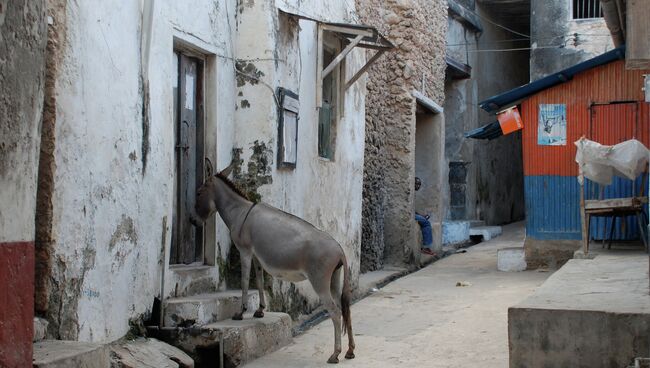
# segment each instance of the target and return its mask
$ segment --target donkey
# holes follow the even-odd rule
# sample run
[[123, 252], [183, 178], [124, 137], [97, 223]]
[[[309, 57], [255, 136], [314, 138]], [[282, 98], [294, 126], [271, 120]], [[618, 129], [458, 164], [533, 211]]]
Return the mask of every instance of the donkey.
[[[341, 350], [341, 330], [348, 335], [348, 350], [344, 357], [353, 360], [355, 346], [351, 323], [350, 304], [351, 295], [348, 264], [342, 247], [329, 235], [303, 220], [264, 203], [252, 203], [227, 177], [232, 169], [232, 165], [215, 175], [210, 175], [197, 192], [195, 211], [198, 218], [194, 217], [193, 222], [197, 225], [206, 221], [216, 210], [230, 231], [231, 239], [240, 253], [241, 259], [242, 309], [231, 318], [235, 320], [242, 320], [247, 304], [251, 263], [254, 261], [260, 304], [254, 315], [255, 319], [264, 317], [265, 302], [263, 288], [263, 269], [274, 277], [291, 282], [309, 281], [332, 319], [335, 333], [334, 353], [328, 359], [327, 363], [338, 363]], [[344, 280], [341, 286], [341, 272]]]

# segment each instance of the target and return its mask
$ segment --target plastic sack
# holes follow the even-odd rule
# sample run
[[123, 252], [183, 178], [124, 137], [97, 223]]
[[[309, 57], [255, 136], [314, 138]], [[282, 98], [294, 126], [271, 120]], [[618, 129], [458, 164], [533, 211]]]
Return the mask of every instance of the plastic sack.
[[607, 185], [611, 184], [613, 175], [627, 178], [633, 180], [643, 172], [648, 164], [650, 152], [641, 142], [635, 139], [622, 142], [612, 146], [603, 145], [585, 138], [582, 138], [575, 142], [577, 149], [576, 157], [575, 159], [579, 166], [579, 170], [580, 174], [578, 178], [581, 185], [583, 176], [602, 185]]

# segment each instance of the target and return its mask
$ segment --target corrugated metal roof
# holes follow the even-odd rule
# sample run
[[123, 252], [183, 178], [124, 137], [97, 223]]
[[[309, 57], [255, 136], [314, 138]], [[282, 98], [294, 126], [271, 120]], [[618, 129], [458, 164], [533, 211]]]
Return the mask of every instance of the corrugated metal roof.
[[601, 65], [603, 65], [619, 59], [624, 59], [625, 55], [625, 45], [603, 54], [538, 80], [492, 97], [479, 103], [479, 106], [488, 112], [496, 112], [512, 105], [520, 100], [550, 87], [569, 81], [577, 74]]

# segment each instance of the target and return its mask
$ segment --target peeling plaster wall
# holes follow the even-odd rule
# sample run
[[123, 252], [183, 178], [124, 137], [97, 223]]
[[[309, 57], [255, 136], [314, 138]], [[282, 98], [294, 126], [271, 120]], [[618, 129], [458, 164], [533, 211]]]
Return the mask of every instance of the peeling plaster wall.
[[[121, 337], [129, 330], [129, 320], [141, 318], [150, 312], [154, 297], [159, 296], [162, 269], [169, 263], [161, 255], [170, 253], [174, 160], [174, 128], [172, 116], [172, 77], [174, 37], [206, 54], [206, 125], [215, 150], [208, 153], [220, 163], [227, 161], [234, 134], [234, 93], [216, 93], [217, 88], [234, 92], [233, 60], [216, 55], [233, 56], [233, 51], [228, 20], [234, 17], [235, 1], [198, 1], [190, 7], [171, 1], [155, 1], [149, 68], [149, 113], [148, 134], [143, 128], [143, 87], [141, 69], [142, 6], [140, 2], [110, 3], [65, 2], [64, 24], [52, 24], [65, 32], [55, 83], [55, 167], [52, 197], [52, 245], [51, 294], [47, 302], [50, 337], [86, 341], [110, 341]], [[174, 274], [167, 269], [166, 296], [174, 287]], [[217, 231], [221, 243], [227, 240], [227, 232]], [[145, 172], [142, 148], [148, 144]], [[218, 283], [218, 270], [213, 268], [213, 279]]]
[[[385, 264], [414, 264], [419, 254], [417, 240], [417, 226], [414, 219], [414, 198], [416, 102], [412, 94], [414, 88], [441, 106], [444, 100], [445, 38], [447, 27], [447, 1], [391, 0], [387, 1], [371, 0], [356, 0], [362, 23], [375, 26], [397, 46], [396, 50], [386, 53], [370, 70], [367, 84], [366, 107], [366, 136], [363, 195], [362, 271], [368, 271], [380, 268]], [[433, 223], [442, 219], [432, 218]]]
[[46, 17], [44, 0], [0, 0], [0, 367], [26, 367], [32, 358], [34, 287], [34, 247], [35, 235], [34, 228], [36, 201], [38, 160], [45, 79]]
[[[359, 272], [361, 221], [365, 85], [362, 77], [345, 94], [345, 115], [337, 124], [335, 156], [331, 162], [318, 157], [318, 112], [316, 105], [317, 28], [315, 22], [297, 19], [279, 13], [277, 8], [327, 21], [347, 23], [355, 22], [353, 5], [346, 2], [326, 3], [318, 1], [279, 0], [275, 1], [242, 1], [237, 12], [237, 57], [241, 62], [241, 72], [257, 77], [258, 81], [238, 75], [235, 149], [242, 160], [234, 179], [248, 190], [254, 190], [263, 201], [302, 218], [332, 235], [344, 247], [352, 272], [352, 282], [356, 284]], [[299, 94], [300, 104], [296, 169], [277, 169], [278, 129], [278, 116], [273, 94], [279, 86]], [[266, 283], [271, 291], [270, 309], [289, 311], [294, 317], [315, 308], [318, 300], [307, 281], [296, 284], [275, 281]], [[364, 51], [356, 50], [346, 57], [347, 77], [361, 67], [365, 59]]]
[[[563, 0], [532, 0], [531, 5], [531, 43], [530, 70], [530, 80], [533, 81], [599, 55], [614, 48], [612, 38], [603, 18], [573, 20], [571, 12], [571, 2]], [[563, 47], [544, 48], [546, 47], [562, 45]], [[577, 37], [573, 35], [577, 33]]]

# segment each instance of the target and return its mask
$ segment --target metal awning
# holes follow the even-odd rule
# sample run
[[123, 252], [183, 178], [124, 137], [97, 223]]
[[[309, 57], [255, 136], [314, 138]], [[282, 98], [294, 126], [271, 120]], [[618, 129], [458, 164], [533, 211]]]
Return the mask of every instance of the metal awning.
[[[345, 83], [344, 88], [347, 89], [360, 78], [367, 69], [385, 52], [396, 47], [374, 27], [366, 25], [342, 23], [328, 22], [323, 21], [300, 14], [296, 14], [279, 9], [279, 11], [287, 15], [301, 19], [316, 22], [318, 26], [318, 55], [317, 84], [317, 106], [321, 107], [321, 84], [324, 78], [336, 68], [355, 47], [376, 50], [375, 54], [348, 80]], [[344, 40], [345, 47], [337, 54], [329, 65], [323, 67], [323, 32], [335, 32], [340, 39]]]
[[521, 100], [536, 93], [559, 84], [564, 83], [570, 80], [576, 75], [585, 71], [617, 60], [624, 59], [625, 55], [625, 45], [595, 57], [572, 66], [559, 72], [552, 74], [538, 80], [503, 93], [492, 97], [486, 100], [479, 102], [480, 107], [489, 113], [493, 113], [512, 105]]

